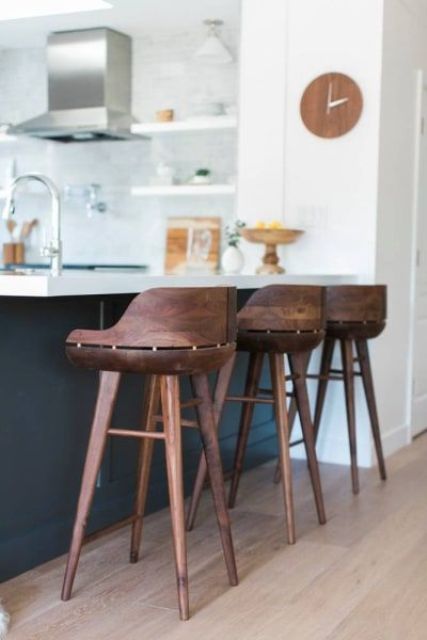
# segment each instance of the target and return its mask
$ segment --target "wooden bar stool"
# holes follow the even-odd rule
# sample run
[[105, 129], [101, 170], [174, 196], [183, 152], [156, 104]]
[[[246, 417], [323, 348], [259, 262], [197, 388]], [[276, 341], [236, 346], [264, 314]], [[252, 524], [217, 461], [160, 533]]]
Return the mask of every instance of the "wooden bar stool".
[[[235, 586], [238, 581], [229, 518], [227, 509], [218, 441], [212, 402], [208, 385], [207, 373], [221, 368], [232, 358], [235, 348], [236, 289], [224, 288], [174, 288], [152, 289], [137, 296], [116, 325], [103, 331], [75, 330], [67, 339], [66, 351], [69, 359], [76, 366], [100, 371], [99, 389], [66, 571], [62, 593], [63, 601], [70, 598], [96, 482], [108, 436], [137, 438], [144, 442], [140, 463], [137, 494], [132, 528], [131, 561], [137, 562], [153, 444], [155, 440], [164, 440], [165, 447], [176, 569], [180, 619], [189, 619], [188, 581], [184, 507], [181, 428], [185, 423], [181, 418], [179, 380], [181, 375], [190, 375], [196, 398], [185, 405], [197, 407], [200, 429], [226, 564], [230, 583]], [[140, 373], [150, 376], [144, 409], [145, 424], [141, 430], [112, 428], [110, 423], [121, 377], [126, 372]], [[163, 422], [164, 431], [156, 431], [156, 424]], [[163, 416], [155, 415], [160, 403]]]
[[[359, 493], [359, 479], [358, 474], [354, 382], [356, 376], [361, 377], [366, 398], [381, 480], [386, 480], [386, 471], [382, 447], [380, 430], [367, 340], [377, 337], [384, 329], [386, 322], [386, 286], [342, 285], [327, 287], [327, 330], [321, 358], [320, 372], [318, 376], [307, 376], [319, 379], [314, 417], [315, 438], [317, 439], [329, 380], [342, 380], [344, 384], [351, 462], [352, 487], [355, 494]], [[336, 341], [341, 345], [342, 370], [333, 369], [331, 365]], [[359, 369], [355, 371], [354, 362], [359, 364]], [[354, 348], [356, 353], [354, 358]]]
[[[244, 396], [226, 396], [232, 370], [232, 361], [221, 371], [218, 377], [214, 403], [216, 418], [220, 416], [225, 400], [243, 403], [236, 453], [229, 497], [229, 508], [235, 504], [255, 403], [273, 404], [275, 409], [281, 469], [282, 473], [288, 542], [295, 543], [295, 532], [288, 419], [285, 384], [287, 379], [292, 379], [297, 406], [301, 420], [311, 479], [313, 487], [319, 522], [323, 524], [326, 520], [319, 473], [315, 450], [314, 430], [311, 419], [305, 377], [306, 365], [310, 352], [319, 345], [325, 336], [324, 293], [323, 287], [283, 285], [265, 286], [253, 294], [244, 307], [238, 314], [237, 350], [250, 353]], [[206, 475], [206, 462], [202, 454], [187, 518], [187, 530], [193, 527], [201, 492]], [[260, 380], [264, 357], [267, 353], [269, 359], [272, 389], [260, 389]], [[290, 364], [290, 375], [285, 377], [285, 353]]]

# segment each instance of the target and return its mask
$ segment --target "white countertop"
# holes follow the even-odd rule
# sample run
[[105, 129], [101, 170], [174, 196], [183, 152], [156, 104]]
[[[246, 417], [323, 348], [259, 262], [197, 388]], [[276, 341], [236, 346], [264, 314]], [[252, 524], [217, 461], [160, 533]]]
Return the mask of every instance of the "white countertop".
[[173, 276], [145, 273], [125, 273], [74, 271], [69, 271], [58, 277], [53, 277], [47, 274], [17, 275], [0, 275], [0, 296], [29, 297], [51, 297], [97, 295], [120, 294], [135, 294], [151, 288], [160, 287], [185, 287], [234, 286], [240, 289], [256, 289], [269, 284], [329, 284], [352, 283], [357, 282], [357, 276], [353, 275], [292, 274], [276, 275], [197, 275]]

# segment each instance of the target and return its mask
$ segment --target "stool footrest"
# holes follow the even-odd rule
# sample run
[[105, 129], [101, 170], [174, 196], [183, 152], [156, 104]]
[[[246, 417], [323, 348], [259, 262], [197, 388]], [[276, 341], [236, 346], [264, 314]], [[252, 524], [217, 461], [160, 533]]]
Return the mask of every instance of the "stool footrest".
[[293, 447], [305, 443], [304, 438], [300, 438], [300, 439], [293, 441], [292, 440], [289, 444], [289, 447]]
[[[180, 422], [181, 427], [193, 428], [197, 429], [199, 428], [199, 424], [197, 420], [193, 420], [182, 418], [181, 417]], [[164, 419], [162, 415], [157, 415], [152, 418], [154, 419], [156, 423], [163, 423]]]
[[244, 396], [227, 396], [225, 401], [238, 402], [256, 403], [265, 404], [270, 404], [270, 405], [274, 404], [274, 400], [269, 398], [264, 398]]
[[162, 432], [148, 431], [142, 430], [137, 431], [135, 430], [124, 429], [110, 428], [107, 433], [111, 436], [127, 437], [142, 438], [148, 438], [160, 440], [164, 440], [166, 435]]

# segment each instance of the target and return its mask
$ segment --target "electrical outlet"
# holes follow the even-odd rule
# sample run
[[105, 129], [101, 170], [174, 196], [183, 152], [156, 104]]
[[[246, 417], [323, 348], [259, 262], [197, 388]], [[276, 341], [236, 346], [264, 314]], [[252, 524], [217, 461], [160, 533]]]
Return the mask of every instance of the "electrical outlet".
[[315, 229], [326, 229], [328, 225], [328, 210], [326, 206], [308, 205], [298, 205], [297, 210], [299, 223], [302, 227], [308, 229], [310, 228]]

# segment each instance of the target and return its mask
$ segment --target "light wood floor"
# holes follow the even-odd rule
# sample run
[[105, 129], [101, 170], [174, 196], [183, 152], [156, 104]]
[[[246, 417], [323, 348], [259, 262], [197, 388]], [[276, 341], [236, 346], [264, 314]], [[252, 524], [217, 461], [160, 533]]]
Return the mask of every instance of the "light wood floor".
[[388, 460], [389, 480], [385, 485], [379, 481], [375, 469], [361, 473], [361, 493], [357, 498], [351, 495], [348, 468], [322, 465], [322, 476], [329, 521], [325, 527], [317, 526], [305, 465], [295, 462], [295, 495], [298, 541], [292, 548], [285, 544], [280, 488], [271, 483], [273, 464], [268, 464], [244, 475], [237, 507], [232, 515], [241, 585], [233, 588], [228, 587], [209, 495], [205, 494], [196, 529], [189, 536], [190, 591], [192, 618], [187, 624], [178, 621], [168, 511], [163, 511], [147, 518], [144, 532], [142, 561], [136, 565], [128, 564], [129, 531], [122, 530], [94, 542], [85, 548], [77, 578], [74, 598], [67, 604], [58, 600], [65, 560], [60, 558], [0, 586], [0, 594], [12, 617], [10, 640], [146, 640], [154, 639], [219, 640], [285, 639], [294, 640], [425, 640], [427, 636], [427, 435]]

